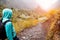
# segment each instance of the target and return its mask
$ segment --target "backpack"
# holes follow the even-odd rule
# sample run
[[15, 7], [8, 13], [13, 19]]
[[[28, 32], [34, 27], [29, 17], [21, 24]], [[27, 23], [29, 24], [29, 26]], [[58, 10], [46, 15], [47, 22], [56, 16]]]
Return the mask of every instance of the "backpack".
[[2, 24], [2, 20], [0, 20], [0, 39], [6, 39], [7, 38], [5, 28], [5, 24], [11, 20], [8, 20], [3, 23]]

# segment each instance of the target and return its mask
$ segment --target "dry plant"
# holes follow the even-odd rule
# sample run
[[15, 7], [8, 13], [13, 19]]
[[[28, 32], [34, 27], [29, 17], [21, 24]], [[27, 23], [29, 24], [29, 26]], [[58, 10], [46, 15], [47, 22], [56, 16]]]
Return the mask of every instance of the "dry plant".
[[52, 20], [51, 18], [52, 21], [50, 27], [48, 31], [46, 40], [60, 40], [60, 15], [59, 11], [54, 14]]

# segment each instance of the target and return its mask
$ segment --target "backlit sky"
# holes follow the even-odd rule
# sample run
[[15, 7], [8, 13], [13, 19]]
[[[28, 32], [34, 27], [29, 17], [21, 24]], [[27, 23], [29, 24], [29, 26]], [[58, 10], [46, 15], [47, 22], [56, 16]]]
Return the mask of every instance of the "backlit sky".
[[57, 8], [59, 5], [59, 0], [1, 0], [4, 1], [3, 4], [5, 2], [8, 7], [21, 8], [26, 8], [31, 9], [35, 8], [39, 5], [42, 9], [47, 10], [49, 10], [53, 8]]
[[39, 4], [38, 5], [42, 6], [40, 7], [44, 9], [44, 10], [48, 10], [52, 8], [58, 7], [58, 3], [59, 5], [58, 1], [60, 0], [37, 0], [35, 1]]

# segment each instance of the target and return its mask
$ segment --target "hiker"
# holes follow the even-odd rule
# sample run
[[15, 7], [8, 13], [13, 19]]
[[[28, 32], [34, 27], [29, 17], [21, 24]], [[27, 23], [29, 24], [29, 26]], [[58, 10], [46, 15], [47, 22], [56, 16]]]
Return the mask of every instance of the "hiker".
[[[6, 34], [8, 40], [19, 40], [19, 37], [18, 39], [15, 31], [15, 30], [11, 21], [8, 22], [4, 24], [6, 25], [4, 25]], [[4, 23], [6, 21], [11, 19], [12, 15], [12, 13], [13, 13], [11, 9], [5, 8], [2, 12], [2, 23]], [[3, 40], [5, 40], [4, 38]]]

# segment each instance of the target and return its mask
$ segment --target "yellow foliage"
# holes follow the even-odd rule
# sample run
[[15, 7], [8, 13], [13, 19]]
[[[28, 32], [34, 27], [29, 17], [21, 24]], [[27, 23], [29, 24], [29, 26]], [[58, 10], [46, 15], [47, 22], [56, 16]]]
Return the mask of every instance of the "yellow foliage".
[[42, 23], [46, 21], [47, 20], [49, 19], [46, 17], [41, 17], [37, 19], [39, 20], [38, 21]]
[[49, 19], [54, 15], [58, 13], [59, 10], [58, 9], [54, 9], [49, 11], [47, 11], [49, 12], [43, 15]]
[[[25, 19], [21, 21], [17, 21], [16, 23], [13, 23], [15, 27], [17, 33], [20, 31], [24, 30], [24, 29], [35, 25], [39, 22], [44, 22], [50, 18], [54, 15], [57, 14], [58, 10], [52, 10], [48, 12], [49, 13], [44, 14], [44, 16], [39, 19], [41, 20], [35, 19], [26, 19], [25, 21]], [[55, 21], [54, 23], [53, 21], [52, 26], [54, 26]], [[17, 17], [16, 13], [14, 16], [16, 15], [16, 17]], [[17, 13], [18, 13], [18, 12], [17, 11]], [[19, 13], [19, 15], [20, 15], [20, 14]], [[44, 18], [44, 19], [43, 20], [43, 18]], [[54, 19], [53, 18], [53, 20], [54, 20]], [[52, 27], [51, 26], [51, 28], [52, 28]]]
[[[48, 31], [47, 38], [47, 40], [51, 40], [55, 39], [54, 36], [57, 31], [58, 31], [59, 34], [59, 32], [58, 29], [59, 31], [58, 21], [60, 18], [60, 14], [58, 9], [56, 12], [52, 11], [51, 14], [54, 14], [53, 17], [54, 15], [53, 20], [51, 19], [52, 20], [51, 25]], [[56, 13], [56, 14], [55, 15], [55, 13]]]
[[13, 23], [17, 33], [20, 32], [26, 28], [31, 27], [37, 24], [38, 22], [38, 20], [22, 20], [24, 21], [19, 21], [15, 23]]

